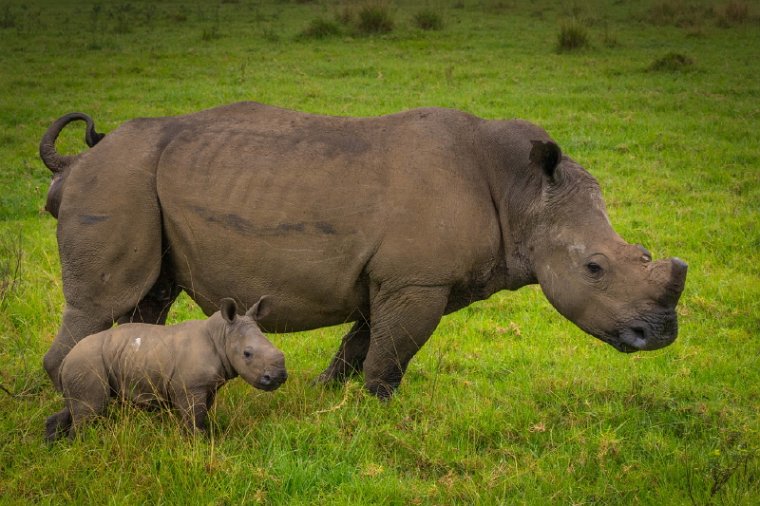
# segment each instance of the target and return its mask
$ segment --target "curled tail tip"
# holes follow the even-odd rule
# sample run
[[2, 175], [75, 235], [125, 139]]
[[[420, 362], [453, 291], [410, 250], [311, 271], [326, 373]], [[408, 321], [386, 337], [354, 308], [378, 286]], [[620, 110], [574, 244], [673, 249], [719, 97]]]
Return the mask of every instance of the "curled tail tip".
[[95, 131], [94, 122], [90, 116], [83, 113], [75, 112], [63, 116], [56, 120], [48, 129], [43, 136], [40, 143], [39, 150], [40, 156], [43, 162], [53, 173], [57, 173], [63, 170], [71, 162], [74, 157], [62, 155], [55, 150], [55, 143], [63, 128], [71, 122], [79, 120], [86, 122], [87, 126], [85, 137], [85, 142], [89, 147], [93, 147], [106, 136]]
[[101, 141], [105, 136], [105, 134], [96, 132], [94, 129], [94, 123], [87, 131], [85, 139], [86, 142], [89, 147], [93, 147]]

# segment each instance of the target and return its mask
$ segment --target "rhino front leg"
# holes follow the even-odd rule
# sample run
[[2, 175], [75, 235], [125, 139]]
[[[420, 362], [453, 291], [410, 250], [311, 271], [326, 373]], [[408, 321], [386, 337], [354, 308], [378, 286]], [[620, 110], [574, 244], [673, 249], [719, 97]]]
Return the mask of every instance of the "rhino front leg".
[[364, 362], [365, 388], [382, 400], [388, 399], [400, 383], [410, 360], [428, 339], [438, 325], [445, 309], [450, 291], [449, 287], [438, 287], [410, 286], [388, 293], [381, 288], [371, 305], [371, 334], [369, 351]]
[[357, 321], [343, 338], [339, 348], [334, 358], [326, 370], [320, 374], [316, 381], [318, 384], [327, 384], [334, 381], [341, 382], [345, 381], [348, 377], [352, 376], [362, 371], [364, 361], [367, 356], [370, 345], [371, 326], [367, 320], [363, 318]]

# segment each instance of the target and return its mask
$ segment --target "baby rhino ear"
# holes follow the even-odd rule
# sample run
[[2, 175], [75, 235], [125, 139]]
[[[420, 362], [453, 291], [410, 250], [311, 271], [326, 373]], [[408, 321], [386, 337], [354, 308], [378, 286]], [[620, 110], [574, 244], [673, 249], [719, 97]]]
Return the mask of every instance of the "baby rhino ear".
[[266, 296], [262, 296], [246, 313], [246, 315], [250, 317], [255, 321], [259, 321], [267, 316], [271, 311], [272, 302], [270, 297]]
[[235, 300], [231, 298], [225, 298], [220, 301], [220, 312], [223, 319], [229, 323], [231, 323], [235, 320], [237, 313], [237, 306]]

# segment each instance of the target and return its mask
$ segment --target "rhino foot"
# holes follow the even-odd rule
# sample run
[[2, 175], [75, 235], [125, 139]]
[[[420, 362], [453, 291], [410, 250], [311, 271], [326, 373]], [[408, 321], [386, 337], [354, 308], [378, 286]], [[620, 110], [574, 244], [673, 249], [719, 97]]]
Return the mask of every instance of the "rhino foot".
[[364, 362], [370, 346], [370, 323], [364, 319], [359, 319], [342, 339], [340, 346], [329, 366], [312, 382], [316, 385], [327, 385], [333, 383], [342, 384], [349, 378], [362, 372]]

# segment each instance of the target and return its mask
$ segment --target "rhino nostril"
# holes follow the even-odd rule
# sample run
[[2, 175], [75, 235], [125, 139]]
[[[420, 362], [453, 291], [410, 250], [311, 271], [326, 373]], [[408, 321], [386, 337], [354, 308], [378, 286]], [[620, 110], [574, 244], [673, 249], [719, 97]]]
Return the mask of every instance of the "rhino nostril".
[[624, 344], [636, 350], [641, 350], [645, 348], [647, 344], [648, 332], [643, 326], [630, 326], [622, 332], [620, 336], [620, 341]]
[[260, 383], [264, 385], [269, 385], [271, 382], [271, 377], [269, 374], [265, 374], [260, 377]]

